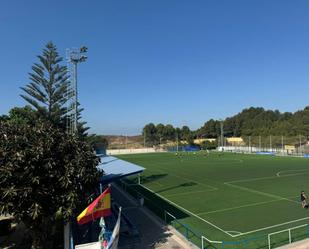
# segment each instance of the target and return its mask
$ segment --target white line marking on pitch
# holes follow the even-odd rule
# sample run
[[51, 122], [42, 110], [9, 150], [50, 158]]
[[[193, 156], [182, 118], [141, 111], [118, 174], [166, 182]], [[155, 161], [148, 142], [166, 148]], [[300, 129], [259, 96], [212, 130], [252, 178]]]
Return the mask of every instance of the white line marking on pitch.
[[195, 191], [191, 191], [180, 193], [170, 194], [164, 196], [166, 197], [170, 197], [184, 195], [190, 194], [201, 193], [208, 192], [217, 191], [214, 189], [210, 189], [212, 190], [207, 190]]
[[[263, 180], [271, 179], [275, 179], [279, 176], [277, 174], [281, 172], [277, 172], [276, 175], [276, 176], [261, 177], [259, 178], [252, 178], [232, 181], [226, 182], [224, 183], [234, 183], [249, 182]], [[299, 175], [305, 174], [303, 173], [297, 173], [295, 174], [289, 174], [281, 176], [279, 177], [289, 177]]]
[[225, 184], [225, 185], [235, 188], [239, 189], [253, 193], [262, 195], [273, 198], [278, 199], [280, 199], [295, 203], [299, 204], [299, 202], [298, 201], [294, 201], [284, 197], [272, 194], [267, 193], [252, 189], [240, 186], [231, 184], [227, 182], [223, 184]]
[[[186, 180], [199, 184], [203, 186], [205, 186], [214, 190], [218, 190], [218, 188], [214, 187], [213, 186], [202, 183], [195, 180], [193, 180], [189, 178], [184, 177], [174, 173], [173, 171], [173, 175], [170, 176], [172, 176]], [[167, 172], [163, 169], [159, 167], [155, 169], [160, 172], [165, 172], [163, 173]]]
[[221, 209], [216, 210], [212, 211], [198, 213], [197, 215], [204, 215], [214, 213], [216, 213], [228, 211], [242, 208], [247, 207], [256, 206], [270, 203], [274, 202], [283, 201], [287, 201], [284, 199], [277, 199], [275, 200], [267, 201], [254, 203], [250, 204], [243, 205], [229, 208]]
[[[277, 227], [296, 222], [304, 220], [309, 219], [309, 217], [307, 217], [295, 220], [290, 221], [283, 223], [254, 230], [242, 233], [240, 233], [236, 235], [229, 233], [234, 231], [226, 231], [214, 224], [204, 219], [179, 205], [173, 202], [159, 194], [156, 193], [145, 186], [141, 185], [143, 187], [149, 191], [163, 199], [168, 202], [174, 205], [180, 209], [191, 215], [208, 224], [219, 230], [224, 233], [234, 238], [244, 235], [245, 235], [260, 231], [265, 230], [272, 228]], [[287, 200], [292, 202], [299, 203], [300, 202], [289, 200], [289, 199], [266, 193], [245, 188], [242, 190], [245, 190], [251, 192], [257, 193], [268, 196], [277, 198], [277, 201], [282, 200]], [[241, 187], [234, 185], [226, 183], [223, 183], [229, 186], [238, 188], [242, 189], [244, 187]]]
[[306, 218], [296, 219], [298, 220], [289, 221], [284, 223], [278, 224], [271, 226], [266, 227], [258, 229], [243, 233], [236, 235], [232, 235], [232, 237], [235, 237], [233, 238], [238, 237], [244, 235], [245, 235], [256, 232], [268, 229], [277, 227], [285, 225], [296, 222], [304, 220], [309, 219], [309, 217], [304, 217]]
[[159, 194], [156, 193], [151, 190], [143, 185], [142, 185], [143, 187], [152, 193], [158, 196], [168, 202], [174, 205], [180, 209], [204, 222], [210, 225], [224, 233], [232, 237], [234, 237], [231, 234], [224, 230], [212, 223], [202, 218], [188, 210], [182, 207], [175, 203], [164, 197]]
[[279, 175], [282, 173], [287, 172], [302, 172], [304, 173], [289, 174], [283, 176], [301, 175], [305, 174], [307, 174], [303, 172], [308, 172], [309, 174], [308, 170], [309, 171], [308, 169], [300, 169], [298, 170], [286, 170], [277, 172], [276, 176], [279, 177], [283, 177]]
[[[234, 233], [238, 235], [238, 234], [242, 234], [242, 232], [236, 231], [228, 231], [226, 232], [233, 233]], [[234, 236], [236, 235], [231, 235]]]

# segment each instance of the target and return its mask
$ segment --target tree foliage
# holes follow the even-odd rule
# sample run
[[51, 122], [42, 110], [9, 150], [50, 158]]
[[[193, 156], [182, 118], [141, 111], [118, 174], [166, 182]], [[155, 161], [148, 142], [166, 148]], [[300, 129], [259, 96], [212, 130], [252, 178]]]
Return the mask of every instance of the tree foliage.
[[[309, 107], [306, 107], [302, 110], [292, 113], [287, 112], [281, 113], [277, 110], [273, 111], [258, 107], [257, 108], [251, 107], [252, 108], [245, 109], [236, 115], [227, 118], [223, 121], [224, 129], [224, 136], [228, 137], [235, 136], [237, 137], [242, 136], [267, 136], [271, 135], [278, 136], [284, 135], [285, 136], [296, 136], [300, 135], [307, 136], [309, 135]], [[211, 119], [204, 124], [201, 128], [196, 131], [197, 136], [206, 136], [204, 137], [217, 138], [220, 134], [220, 121]]]
[[[78, 136], [66, 134], [65, 129], [67, 110], [65, 106], [67, 99], [67, 87], [69, 83], [69, 78], [66, 67], [60, 64], [62, 60], [58, 53], [55, 45], [50, 42], [46, 46], [42, 54], [38, 56], [39, 62], [33, 65], [29, 84], [21, 88], [24, 93], [20, 96], [27, 101], [29, 105], [21, 108], [15, 107], [6, 115], [0, 116], [0, 213], [8, 213], [14, 216], [18, 221], [22, 221], [26, 226], [32, 239], [32, 248], [52, 248], [53, 236], [56, 230], [62, 233], [63, 223], [75, 217], [81, 210], [85, 208], [87, 199], [94, 191], [101, 173], [97, 169], [99, 159], [93, 154], [93, 149], [85, 140], [87, 128], [83, 122], [79, 122]], [[62, 222], [60, 229], [55, 228], [58, 219]], [[80, 120], [82, 108], [78, 108], [78, 120]]]
[[46, 118], [56, 124], [59, 124], [66, 111], [65, 105], [67, 100], [66, 95], [67, 87], [69, 83], [69, 77], [66, 66], [60, 64], [63, 59], [58, 54], [56, 46], [50, 41], [43, 50], [42, 55], [37, 56], [40, 61], [32, 66], [32, 71], [29, 75], [30, 82], [26, 86], [20, 88], [25, 92], [20, 96], [27, 101], [34, 109], [38, 111], [41, 116]]
[[150, 146], [157, 145], [159, 140], [156, 127], [153, 123], [150, 123], [146, 125], [145, 126], [143, 129], [143, 135], [145, 139], [146, 143], [146, 145]]
[[30, 125], [24, 122], [10, 122], [4, 121], [0, 122], [0, 183], [1, 195], [0, 202], [1, 212], [9, 213], [19, 220], [24, 222], [29, 230], [33, 240], [33, 248], [48, 248], [46, 242], [52, 238], [52, 228], [55, 224], [57, 215], [62, 217], [65, 222], [78, 213], [81, 209], [81, 204], [84, 208], [86, 198], [93, 190], [97, 182], [99, 175], [96, 167], [98, 163], [98, 159], [94, 156], [92, 151], [88, 144], [80, 140], [75, 136], [66, 135], [62, 130], [57, 128], [46, 121], [36, 120], [36, 125]]
[[[277, 110], [274, 111], [265, 109], [260, 107], [252, 107], [243, 110], [239, 113], [222, 121], [224, 129], [224, 136], [227, 137], [237, 136], [235, 137], [262, 136], [267, 136], [271, 135], [276, 136], [296, 136], [301, 135], [309, 138], [309, 106], [301, 110], [294, 113], [284, 112], [286, 113], [281, 113]], [[158, 144], [158, 140], [165, 141], [169, 140], [174, 142], [177, 136], [181, 140], [186, 140], [189, 144], [192, 143], [194, 138], [218, 138], [221, 134], [220, 121], [218, 120], [210, 119], [200, 128], [195, 131], [191, 131], [188, 126], [184, 126], [181, 128], [175, 128], [171, 125], [167, 125], [161, 124], [155, 125], [152, 123], [148, 124], [144, 127], [143, 132], [149, 144]], [[205, 147], [213, 147], [213, 145], [206, 144]]]
[[108, 146], [108, 140], [105, 136], [92, 134], [86, 138], [86, 140], [90, 145], [93, 148], [97, 151], [99, 151], [106, 150]]
[[38, 112], [34, 111], [28, 104], [28, 106], [22, 107], [16, 107], [12, 108], [9, 112], [9, 115], [7, 120], [8, 122], [12, 122], [16, 124], [22, 124], [35, 125], [36, 122], [39, 117]]
[[156, 125], [152, 123], [148, 123], [143, 129], [143, 135], [145, 138], [146, 142], [148, 146], [156, 145], [169, 141], [183, 140], [188, 142], [189, 144], [193, 144], [194, 135], [192, 131], [190, 130], [188, 126], [184, 126], [181, 128], [176, 127], [178, 128], [173, 127], [173, 125], [169, 124], [165, 125], [161, 123], [160, 123]]

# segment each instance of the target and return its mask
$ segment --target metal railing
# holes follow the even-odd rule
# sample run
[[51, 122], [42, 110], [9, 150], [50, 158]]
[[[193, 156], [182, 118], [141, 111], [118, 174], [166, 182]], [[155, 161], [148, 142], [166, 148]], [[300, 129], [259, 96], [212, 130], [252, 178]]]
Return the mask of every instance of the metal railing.
[[[165, 223], [169, 224], [180, 233], [189, 241], [193, 243], [196, 243], [201, 237], [201, 243], [203, 249], [203, 237], [207, 239], [207, 238], [201, 235], [197, 232], [192, 229], [191, 227], [184, 223], [179, 221], [175, 216], [166, 211], [164, 211], [164, 217]], [[168, 219], [168, 217], [170, 217], [173, 219]]]
[[202, 235], [201, 238], [201, 243], [202, 247], [200, 248], [204, 249], [205, 243], [204, 245], [204, 240], [210, 244], [212, 245], [213, 244], [223, 244], [223, 242], [221, 241], [214, 241], [209, 239]]
[[307, 233], [309, 238], [309, 225], [307, 224], [303, 224], [305, 225], [302, 225], [291, 228], [279, 231], [268, 234], [268, 248], [271, 249], [271, 236], [282, 233], [287, 232], [288, 232], [289, 240], [289, 244], [293, 243], [292, 242], [292, 238], [291, 231], [294, 230], [299, 229], [297, 228], [307, 227]]

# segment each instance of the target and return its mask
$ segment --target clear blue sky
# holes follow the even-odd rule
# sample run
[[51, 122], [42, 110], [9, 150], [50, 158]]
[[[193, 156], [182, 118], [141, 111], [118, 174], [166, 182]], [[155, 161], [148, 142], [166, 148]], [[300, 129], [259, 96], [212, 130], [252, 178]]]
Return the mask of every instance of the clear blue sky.
[[224, 118], [237, 113], [246, 107], [255, 106], [294, 112], [308, 105], [309, 75], [309, 0], [132, 0], [54, 1], [40, 0], [2, 0], [0, 8], [0, 114], [6, 114], [12, 107], [25, 105], [19, 87], [28, 83], [28, 73], [44, 45], [51, 39], [65, 57], [65, 48], [83, 45], [89, 46], [88, 61], [79, 67], [79, 95], [81, 104], [85, 109], [83, 116], [93, 132], [101, 134], [138, 134], [147, 122], [170, 123], [176, 126], [188, 125], [191, 129], [195, 129], [211, 118]]

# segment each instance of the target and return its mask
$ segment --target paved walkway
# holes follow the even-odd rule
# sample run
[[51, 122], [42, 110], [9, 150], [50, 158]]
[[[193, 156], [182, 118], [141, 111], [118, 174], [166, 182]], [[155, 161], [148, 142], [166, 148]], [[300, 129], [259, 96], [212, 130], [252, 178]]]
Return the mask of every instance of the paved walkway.
[[140, 240], [130, 245], [125, 245], [119, 242], [119, 249], [129, 248], [140, 249], [197, 249], [197, 247], [186, 240], [176, 231], [172, 227], [168, 226], [168, 227], [160, 221], [160, 219], [150, 212], [147, 208], [138, 206], [137, 201], [126, 193], [119, 187], [113, 184], [112, 189], [112, 197], [115, 201], [121, 205], [124, 213], [137, 227], [139, 231], [140, 235]]
[[279, 249], [308, 249], [309, 247], [309, 239], [307, 239], [297, 242], [287, 245], [280, 247], [276, 248]]

